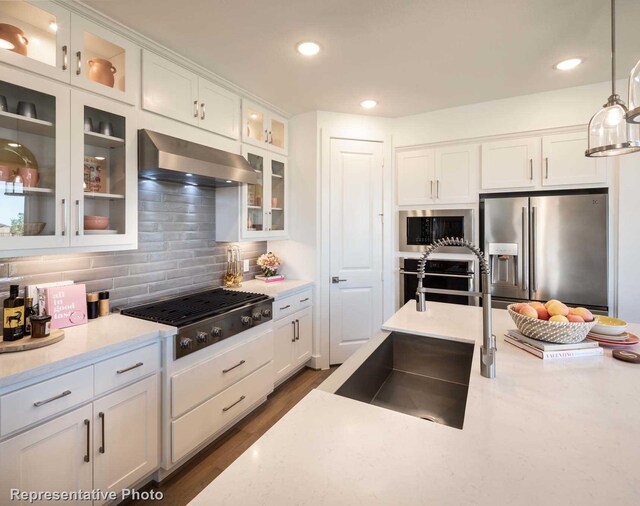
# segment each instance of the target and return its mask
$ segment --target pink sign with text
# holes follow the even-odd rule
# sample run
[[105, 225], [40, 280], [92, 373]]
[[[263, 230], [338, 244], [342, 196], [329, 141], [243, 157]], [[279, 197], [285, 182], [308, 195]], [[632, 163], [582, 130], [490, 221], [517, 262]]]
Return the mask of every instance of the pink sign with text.
[[86, 288], [84, 284], [78, 284], [74, 285], [62, 286], [46, 288], [46, 313], [51, 316], [51, 328], [64, 328], [87, 323], [87, 313]]

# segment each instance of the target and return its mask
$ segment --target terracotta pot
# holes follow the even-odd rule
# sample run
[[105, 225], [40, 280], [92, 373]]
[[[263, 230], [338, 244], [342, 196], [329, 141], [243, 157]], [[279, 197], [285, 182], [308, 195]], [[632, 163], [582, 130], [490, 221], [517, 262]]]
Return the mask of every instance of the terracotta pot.
[[5, 48], [17, 53], [26, 56], [27, 54], [27, 47], [29, 42], [24, 33], [21, 29], [13, 25], [2, 23], [0, 23], [0, 40], [13, 47], [7, 47]]
[[89, 79], [109, 87], [114, 87], [114, 75], [117, 70], [108, 60], [100, 58], [95, 58], [88, 61], [89, 67], [88, 75]]
[[30, 167], [20, 167], [18, 170], [18, 174], [22, 180], [24, 187], [36, 187], [40, 179], [38, 170]]
[[4, 165], [0, 165], [0, 182], [4, 182], [9, 181], [9, 180], [12, 175], [12, 171], [8, 166]]

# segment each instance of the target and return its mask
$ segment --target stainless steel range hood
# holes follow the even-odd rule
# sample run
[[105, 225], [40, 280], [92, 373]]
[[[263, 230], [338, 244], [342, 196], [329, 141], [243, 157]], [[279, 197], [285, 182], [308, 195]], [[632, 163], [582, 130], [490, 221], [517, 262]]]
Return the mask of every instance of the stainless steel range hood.
[[242, 156], [144, 129], [140, 129], [138, 134], [139, 140], [139, 177], [144, 178], [214, 187], [223, 187], [236, 186], [242, 183], [257, 184], [257, 173]]

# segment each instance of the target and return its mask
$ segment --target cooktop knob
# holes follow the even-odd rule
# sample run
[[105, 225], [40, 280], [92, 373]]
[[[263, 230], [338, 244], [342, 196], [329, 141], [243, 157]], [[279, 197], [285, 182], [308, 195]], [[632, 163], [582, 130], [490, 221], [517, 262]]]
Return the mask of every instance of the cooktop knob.
[[253, 319], [249, 316], [243, 316], [242, 315], [241, 320], [242, 325], [247, 326], [251, 324], [252, 320]]
[[182, 338], [179, 344], [180, 348], [185, 349], [190, 349], [193, 341], [191, 338]]
[[213, 337], [222, 337], [222, 335], [223, 329], [220, 327], [214, 327], [211, 329], [211, 333]]
[[259, 312], [257, 312], [253, 314], [252, 317], [254, 321], [260, 321], [262, 318], [262, 314]]
[[208, 336], [206, 332], [201, 331], [197, 333], [196, 337], [196, 341], [199, 343], [206, 343], [207, 341]]
[[271, 309], [263, 309], [262, 312], [262, 316], [267, 317], [265, 318], [271, 317], [272, 312]]

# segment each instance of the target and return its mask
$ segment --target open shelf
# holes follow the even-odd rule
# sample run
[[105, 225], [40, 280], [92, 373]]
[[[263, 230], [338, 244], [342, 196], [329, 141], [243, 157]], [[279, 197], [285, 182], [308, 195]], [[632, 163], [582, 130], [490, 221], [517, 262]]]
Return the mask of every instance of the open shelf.
[[284, 177], [284, 176], [276, 174], [274, 174], [270, 175], [274, 178], [283, 179]]
[[85, 192], [84, 195], [85, 198], [96, 199], [120, 200], [124, 200], [125, 196], [121, 194], [115, 194], [96, 192]]
[[258, 206], [248, 205], [247, 208], [250, 209], [256, 209], [260, 210], [264, 208], [262, 206]]
[[47, 121], [31, 118], [4, 111], [0, 111], [0, 128], [15, 129], [22, 132], [49, 137], [55, 137], [55, 125], [52, 123]]
[[283, 211], [283, 208], [279, 207], [272, 207], [271, 209], [274, 211]]
[[85, 131], [85, 144], [106, 148], [113, 148], [120, 147], [124, 145], [124, 139], [118, 137], [110, 136], [95, 132]]

